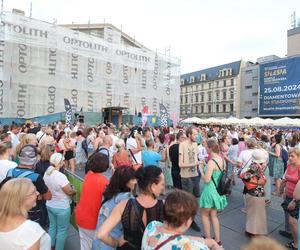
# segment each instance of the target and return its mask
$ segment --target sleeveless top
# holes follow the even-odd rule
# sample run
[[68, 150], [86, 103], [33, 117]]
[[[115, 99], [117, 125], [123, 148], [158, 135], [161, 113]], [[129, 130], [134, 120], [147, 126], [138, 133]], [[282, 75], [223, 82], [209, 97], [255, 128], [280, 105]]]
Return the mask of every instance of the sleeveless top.
[[[121, 218], [122, 226], [123, 226], [124, 238], [128, 243], [125, 249], [141, 249], [141, 245], [144, 231], [145, 231], [145, 226], [142, 222], [142, 217], [145, 210], [147, 221], [146, 225], [153, 221], [163, 221], [163, 200], [157, 200], [157, 202], [154, 206], [149, 208], [145, 208], [141, 205], [140, 205], [136, 199], [130, 199], [127, 203]], [[139, 214], [135, 213], [138, 208]], [[136, 203], [136, 208], [134, 207]]]

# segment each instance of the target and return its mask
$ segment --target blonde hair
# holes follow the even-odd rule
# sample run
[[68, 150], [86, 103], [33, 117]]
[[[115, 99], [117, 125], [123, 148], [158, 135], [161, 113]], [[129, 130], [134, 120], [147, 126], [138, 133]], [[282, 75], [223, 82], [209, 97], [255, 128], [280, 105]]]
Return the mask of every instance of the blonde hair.
[[118, 152], [120, 152], [122, 150], [122, 146], [125, 146], [125, 143], [123, 139], [119, 139], [115, 142], [115, 146]]
[[34, 187], [32, 181], [26, 178], [16, 178], [8, 181], [4, 184], [0, 190], [0, 220], [1, 222], [6, 221], [9, 217], [22, 216], [26, 218], [27, 218], [27, 211], [23, 204], [31, 188]]
[[43, 161], [49, 161], [51, 156], [55, 151], [55, 145], [53, 144], [44, 144], [46, 145], [42, 145], [41, 150], [40, 156], [41, 156], [40, 160]]
[[286, 250], [286, 248], [281, 245], [276, 241], [268, 237], [262, 236], [258, 237], [256, 237], [251, 240], [249, 244], [243, 247], [242, 250]]
[[294, 153], [297, 157], [300, 157], [300, 148], [296, 147], [292, 148], [291, 148], [288, 153], [290, 154]]
[[29, 144], [30, 139], [31, 140], [35, 140], [34, 139], [36, 140], [37, 138], [35, 134], [29, 133], [31, 134], [26, 134], [23, 136], [22, 137], [19, 144], [17, 145], [16, 150], [16, 155], [19, 155], [21, 150], [23, 147], [24, 146], [28, 144]]

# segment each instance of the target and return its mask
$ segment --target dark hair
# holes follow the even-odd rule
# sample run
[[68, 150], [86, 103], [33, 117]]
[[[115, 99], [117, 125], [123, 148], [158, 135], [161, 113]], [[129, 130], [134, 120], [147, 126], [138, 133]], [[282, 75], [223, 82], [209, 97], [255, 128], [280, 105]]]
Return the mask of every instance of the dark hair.
[[226, 139], [226, 138], [230, 138], [226, 135], [223, 135], [221, 139], [221, 142], [224, 143]]
[[144, 127], [142, 131], [144, 137], [145, 135], [148, 131], [151, 132], [150, 128], [148, 127]]
[[136, 171], [135, 176], [137, 179], [140, 190], [145, 192], [149, 192], [149, 187], [153, 184], [158, 184], [160, 180], [160, 176], [162, 172], [162, 169], [158, 167], [154, 166], [149, 166], [145, 167], [142, 167], [140, 168]]
[[127, 166], [123, 166], [116, 168], [116, 169], [110, 180], [109, 184], [106, 189], [103, 195], [104, 199], [102, 204], [111, 199], [118, 194], [124, 192], [130, 192], [130, 190], [127, 184], [130, 180], [135, 179], [135, 172], [131, 167]]
[[108, 169], [109, 165], [109, 160], [108, 156], [99, 152], [96, 152], [90, 156], [90, 158], [87, 163], [87, 168], [95, 173], [100, 173], [104, 172]]
[[239, 141], [237, 140], [239, 139], [233, 138], [232, 141], [232, 145], [237, 145]]
[[193, 126], [191, 126], [187, 128], [186, 132], [186, 136], [189, 137], [189, 135], [190, 135], [194, 132], [192, 131], [196, 128]]
[[276, 144], [277, 144], [281, 143], [282, 139], [282, 134], [275, 134], [274, 139], [275, 137]]
[[76, 136], [81, 136], [79, 135], [83, 136], [83, 132], [80, 130], [79, 129], [76, 133]]
[[57, 141], [58, 144], [63, 135], [65, 135], [65, 132], [64, 131], [60, 131], [59, 133], [56, 141]]
[[269, 140], [267, 136], [263, 134], [261, 137], [261, 141], [266, 142], [266, 143], [270, 141]]
[[176, 136], [176, 140], [179, 140], [180, 138], [181, 137], [185, 134], [181, 131], [179, 131]]
[[215, 153], [219, 153], [220, 151], [220, 147], [217, 140], [216, 140], [212, 138], [211, 138], [207, 140], [207, 146], [211, 151]]
[[175, 141], [175, 135], [174, 134], [170, 134], [169, 139], [169, 144], [174, 141]]
[[158, 138], [161, 144], [164, 144], [165, 136], [165, 134], [164, 133], [160, 133], [158, 136]]
[[175, 190], [169, 193], [166, 198], [164, 206], [164, 221], [165, 221], [170, 225], [175, 228], [178, 228], [190, 219], [194, 219], [194, 218], [197, 213], [198, 207], [198, 203], [195, 197], [191, 194], [181, 190], [175, 189]]

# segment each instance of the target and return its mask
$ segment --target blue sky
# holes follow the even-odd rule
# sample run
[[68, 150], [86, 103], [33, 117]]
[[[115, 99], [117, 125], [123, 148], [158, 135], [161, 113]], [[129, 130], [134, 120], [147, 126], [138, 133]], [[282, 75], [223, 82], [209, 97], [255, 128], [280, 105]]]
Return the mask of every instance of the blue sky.
[[108, 22], [120, 28], [122, 24], [122, 30], [150, 49], [164, 53], [165, 49], [170, 47], [172, 56], [181, 57], [181, 72], [186, 73], [242, 59], [248, 61], [256, 61], [256, 58], [273, 54], [284, 57], [287, 51], [287, 30], [291, 28], [291, 15], [294, 10], [300, 19], [300, 0], [294, 0], [160, 0], [110, 0], [104, 1], [94, 0], [3, 0], [4, 10], [10, 11], [14, 8], [23, 9], [29, 16], [30, 8], [30, 2], [32, 2], [32, 17], [52, 22], [55, 17], [61, 23], [88, 23], [89, 18], [92, 23]]

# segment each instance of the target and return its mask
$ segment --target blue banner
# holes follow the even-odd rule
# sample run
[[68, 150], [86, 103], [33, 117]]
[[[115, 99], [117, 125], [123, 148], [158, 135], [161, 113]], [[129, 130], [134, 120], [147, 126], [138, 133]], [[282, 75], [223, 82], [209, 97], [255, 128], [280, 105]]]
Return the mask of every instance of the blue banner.
[[264, 116], [283, 116], [300, 115], [300, 57], [295, 57], [293, 58], [285, 59], [277, 61], [270, 63], [260, 65], [260, 85], [259, 108], [259, 115]]

